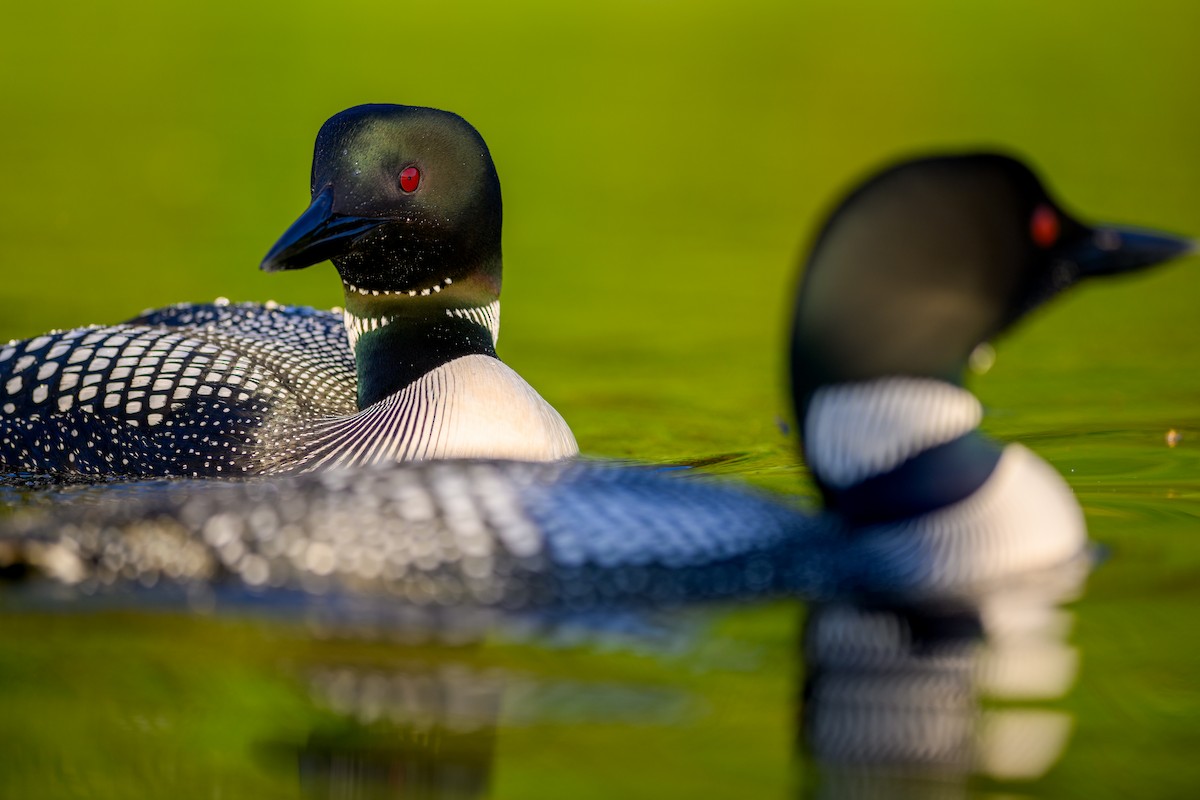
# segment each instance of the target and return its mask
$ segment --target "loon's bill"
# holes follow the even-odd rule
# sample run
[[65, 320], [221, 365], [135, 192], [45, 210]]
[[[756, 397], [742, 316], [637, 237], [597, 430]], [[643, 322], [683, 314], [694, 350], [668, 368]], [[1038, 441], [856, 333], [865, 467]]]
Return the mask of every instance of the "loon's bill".
[[334, 214], [332, 210], [334, 194], [333, 185], [328, 185], [319, 192], [308, 209], [288, 229], [267, 254], [259, 267], [264, 271], [271, 272], [308, 267], [347, 253], [358, 238], [386, 223], [387, 219]]

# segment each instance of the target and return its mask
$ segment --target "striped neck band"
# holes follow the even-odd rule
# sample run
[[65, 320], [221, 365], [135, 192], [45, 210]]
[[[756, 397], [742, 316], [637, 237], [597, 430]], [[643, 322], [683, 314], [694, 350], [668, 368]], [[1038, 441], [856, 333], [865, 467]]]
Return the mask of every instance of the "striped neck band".
[[[498, 339], [500, 306], [498, 299], [485, 306], [461, 308], [448, 308], [444, 310], [448, 317], [468, 320], [477, 324], [489, 331], [494, 345]], [[343, 312], [344, 323], [350, 348], [354, 353], [359, 339], [365, 333], [387, 326], [400, 317], [396, 316], [356, 316], [347, 309]]]
[[821, 388], [814, 393], [803, 424], [805, 453], [809, 466], [824, 485], [837, 489], [845, 489], [872, 477], [886, 473], [924, 451], [953, 441], [974, 430], [982, 421], [982, 408], [977, 398], [964, 389], [942, 381], [925, 378], [890, 377], [866, 382], [839, 384]]

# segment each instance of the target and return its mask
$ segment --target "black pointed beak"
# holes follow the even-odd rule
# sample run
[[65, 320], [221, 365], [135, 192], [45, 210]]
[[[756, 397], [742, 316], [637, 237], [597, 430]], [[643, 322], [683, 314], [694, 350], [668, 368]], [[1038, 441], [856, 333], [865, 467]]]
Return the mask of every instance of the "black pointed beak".
[[310, 206], [287, 230], [266, 255], [260, 266], [262, 270], [269, 272], [307, 267], [347, 253], [357, 238], [389, 221], [384, 219], [349, 216], [333, 213], [333, 187], [326, 186], [313, 200]]
[[1198, 249], [1198, 241], [1153, 230], [1108, 226], [1094, 228], [1091, 236], [1073, 247], [1066, 257], [1077, 265], [1080, 277], [1116, 274], [1138, 270], [1181, 257], [1196, 253]]

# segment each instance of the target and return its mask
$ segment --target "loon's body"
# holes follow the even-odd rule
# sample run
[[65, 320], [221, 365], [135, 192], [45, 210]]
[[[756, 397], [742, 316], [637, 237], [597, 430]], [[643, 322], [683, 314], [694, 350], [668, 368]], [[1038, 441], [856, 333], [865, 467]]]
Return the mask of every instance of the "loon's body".
[[501, 201], [499, 183], [485, 143], [463, 119], [443, 111], [397, 106], [361, 106], [332, 117], [318, 135], [313, 170], [313, 204], [267, 255], [264, 270], [293, 269], [332, 258], [342, 277], [346, 311], [339, 313], [266, 304], [180, 305], [144, 314], [121, 325], [54, 332], [0, 348], [0, 467], [12, 472], [124, 477], [253, 475], [363, 465], [382, 461], [480, 457], [554, 461], [578, 454], [574, 438], [560, 415], [494, 353], [499, 324]]
[[463, 461], [330, 472], [258, 484], [196, 486], [83, 510], [58, 507], [10, 533], [0, 556], [65, 581], [96, 588], [130, 578], [152, 583], [169, 574], [180, 580], [295, 589], [317, 586], [435, 606], [463, 604], [584, 607], [798, 592], [814, 598], [891, 595], [951, 597], [1087, 558], [1080, 506], [1055, 470], [1022, 446], [993, 443], [980, 434], [981, 405], [961, 384], [969, 353], [1035, 305], [1083, 276], [1141, 268], [1192, 251], [1192, 242], [1168, 235], [1083, 226], [1061, 211], [1026, 167], [1011, 159], [986, 155], [917, 160], [882, 173], [849, 197], [827, 222], [811, 254], [797, 298], [792, 335], [792, 386], [806, 460], [824, 499], [825, 513], [813, 514], [756, 493], [635, 468], [590, 464], [544, 465]]

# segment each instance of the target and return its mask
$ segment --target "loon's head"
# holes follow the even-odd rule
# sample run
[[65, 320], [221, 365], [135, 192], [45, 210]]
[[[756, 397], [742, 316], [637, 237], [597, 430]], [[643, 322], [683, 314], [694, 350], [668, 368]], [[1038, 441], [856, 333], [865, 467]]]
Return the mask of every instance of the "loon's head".
[[915, 159], [882, 171], [852, 192], [828, 218], [808, 259], [798, 295], [792, 333], [791, 376], [796, 418], [801, 424], [804, 456], [828, 507], [859, 525], [915, 518], [973, 496], [997, 474], [1003, 449], [978, 433], [982, 406], [961, 384], [971, 353], [1035, 306], [1083, 278], [1132, 271], [1195, 251], [1195, 241], [1157, 232], [1085, 224], [1060, 208], [1025, 164], [995, 153]]
[[1151, 231], [1085, 224], [1061, 208], [1029, 168], [1013, 158], [993, 153], [912, 159], [880, 172], [849, 194], [828, 218], [807, 261], [796, 304], [792, 343], [792, 387], [799, 420], [815, 390], [823, 386], [895, 376], [931, 378], [960, 385], [971, 353], [1035, 306], [1085, 277], [1129, 272], [1195, 251], [1193, 240]]
[[323, 125], [316, 139], [311, 182], [312, 204], [271, 249], [260, 267], [267, 271], [302, 268], [331, 259], [344, 283], [347, 310], [360, 317], [422, 316], [452, 308], [484, 306], [498, 298], [501, 284], [501, 239], [502, 207], [499, 180], [486, 143], [472, 126], [456, 114], [428, 108], [381, 104], [357, 106], [335, 115]]

